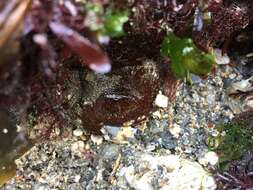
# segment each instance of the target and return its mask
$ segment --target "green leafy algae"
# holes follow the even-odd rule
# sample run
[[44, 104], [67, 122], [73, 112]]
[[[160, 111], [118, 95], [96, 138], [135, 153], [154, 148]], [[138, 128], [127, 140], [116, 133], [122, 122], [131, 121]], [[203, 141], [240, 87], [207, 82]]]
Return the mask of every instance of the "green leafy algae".
[[171, 62], [171, 67], [172, 71], [176, 74], [177, 77], [181, 78], [185, 78], [189, 79], [190, 73], [196, 74], [199, 75], [205, 75], [209, 73], [212, 69], [214, 66], [215, 61], [214, 57], [212, 53], [207, 53], [200, 50], [195, 46], [191, 38], [180, 38], [175, 35], [176, 34], [170, 33], [164, 40], [162, 43], [161, 48], [161, 52], [163, 56], [166, 56], [170, 58]]
[[92, 15], [92, 21], [94, 21], [89, 24], [91, 30], [96, 31], [101, 34], [113, 38], [122, 37], [120, 36], [124, 35], [124, 31], [123, 27], [124, 23], [128, 21], [129, 17], [129, 14], [127, 10], [122, 11], [116, 10], [111, 9], [113, 8], [109, 8], [105, 10], [101, 4], [91, 3], [87, 3], [85, 7], [85, 11], [86, 10], [88, 14], [86, 15]]
[[123, 24], [128, 21], [128, 13], [126, 12], [118, 12], [114, 13], [111, 13], [106, 15], [105, 18], [104, 30], [105, 34], [109, 36], [110, 37], [115, 38], [120, 37], [125, 34], [124, 33]]

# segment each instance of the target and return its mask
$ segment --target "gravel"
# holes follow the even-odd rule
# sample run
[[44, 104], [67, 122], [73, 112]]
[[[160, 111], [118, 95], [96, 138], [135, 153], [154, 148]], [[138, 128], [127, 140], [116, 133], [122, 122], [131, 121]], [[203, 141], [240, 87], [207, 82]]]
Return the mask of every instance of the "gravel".
[[[208, 135], [216, 136], [215, 124], [222, 122], [229, 122], [237, 113], [241, 111], [240, 104], [228, 96], [226, 89], [234, 82], [240, 81], [242, 77], [236, 70], [226, 65], [220, 65], [214, 76], [210, 76], [207, 80], [203, 80], [199, 77], [194, 75], [192, 78], [193, 84], [189, 86], [183, 83], [177, 92], [176, 101], [165, 106], [165, 102], [160, 105], [158, 100], [158, 108], [149, 118], [144, 121], [136, 128], [132, 128], [130, 123], [123, 128], [119, 128], [114, 126], [105, 126], [102, 131], [103, 135], [99, 136], [89, 135], [82, 129], [72, 129], [62, 137], [53, 141], [37, 144], [16, 162], [18, 170], [16, 176], [4, 186], [0, 189], [4, 190], [25, 189], [47, 190], [66, 189], [78, 190], [81, 189], [111, 189], [115, 190], [122, 189], [152, 190], [161, 189], [181, 190], [190, 189], [194, 190], [201, 189], [211, 190], [216, 189], [216, 185], [208, 166], [214, 166], [218, 161], [217, 153], [209, 151], [205, 142]], [[167, 97], [162, 97], [163, 102]], [[233, 77], [229, 77], [232, 73]]]

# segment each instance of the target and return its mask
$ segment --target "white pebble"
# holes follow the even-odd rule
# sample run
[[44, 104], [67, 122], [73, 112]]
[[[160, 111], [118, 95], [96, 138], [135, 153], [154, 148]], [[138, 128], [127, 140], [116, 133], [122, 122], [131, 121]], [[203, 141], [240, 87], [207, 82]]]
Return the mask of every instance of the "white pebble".
[[83, 135], [83, 131], [80, 129], [76, 129], [73, 131], [73, 135], [77, 137], [79, 137]]
[[82, 151], [84, 149], [85, 145], [83, 141], [78, 141], [74, 143], [73, 143], [71, 147], [71, 150], [74, 152]]
[[91, 139], [94, 144], [101, 145], [103, 141], [103, 137], [101, 136], [91, 135]]
[[76, 175], [74, 179], [75, 182], [78, 183], [79, 183], [79, 182], [81, 178], [81, 176], [80, 175]]
[[180, 134], [181, 130], [180, 126], [176, 124], [175, 124], [170, 128], [169, 129], [170, 133], [175, 137], [178, 138]]
[[213, 166], [217, 164], [219, 159], [217, 154], [215, 152], [211, 151], [210, 151], [206, 153], [203, 157], [199, 158], [199, 163], [205, 166], [209, 165], [207, 164], [213, 165]]
[[164, 108], [168, 107], [168, 101], [169, 101], [167, 96], [160, 94], [159, 93], [156, 97], [155, 101], [155, 105], [159, 107]]
[[162, 116], [159, 110], [157, 112], [156, 110], [153, 114], [152, 113], [153, 117], [156, 117], [160, 119]]
[[215, 59], [216, 63], [220, 65], [228, 64], [230, 61], [230, 60], [227, 54], [224, 53], [224, 55], [220, 49], [215, 49], [214, 51]]

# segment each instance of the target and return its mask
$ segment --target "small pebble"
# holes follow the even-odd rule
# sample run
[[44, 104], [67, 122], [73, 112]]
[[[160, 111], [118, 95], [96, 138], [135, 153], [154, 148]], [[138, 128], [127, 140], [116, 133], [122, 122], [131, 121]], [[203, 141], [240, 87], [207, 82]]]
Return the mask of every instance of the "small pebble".
[[168, 101], [169, 101], [167, 96], [160, 94], [159, 93], [156, 97], [155, 101], [155, 105], [162, 108], [167, 108], [168, 106]]
[[76, 175], [74, 179], [75, 182], [78, 183], [79, 183], [80, 179], [81, 179], [81, 175]]
[[59, 128], [55, 128], [54, 131], [55, 135], [58, 136], [60, 135], [61, 131]]
[[160, 119], [162, 116], [159, 110], [157, 112], [156, 110], [153, 114], [152, 113], [153, 117], [156, 117]]
[[92, 135], [91, 136], [91, 140], [94, 144], [99, 145], [101, 145], [103, 142], [103, 137], [102, 136]]
[[82, 151], [84, 149], [85, 145], [83, 141], [76, 141], [78, 142], [74, 142], [71, 147], [71, 150], [74, 152], [78, 151]]
[[73, 135], [77, 137], [79, 137], [83, 135], [83, 131], [80, 129], [76, 129], [73, 131]]
[[231, 73], [229, 76], [230, 79], [235, 79], [237, 75], [235, 73]]
[[215, 61], [218, 65], [224, 65], [229, 63], [230, 61], [230, 59], [227, 54], [223, 54], [222, 51], [223, 50], [218, 49], [214, 49]]
[[211, 151], [207, 152], [203, 157], [200, 157], [198, 161], [200, 161], [198, 162], [204, 166], [207, 166], [209, 164], [213, 166], [217, 164], [219, 159], [217, 154], [215, 153], [216, 152]]
[[169, 129], [170, 133], [175, 137], [178, 138], [180, 134], [181, 130], [180, 126], [176, 124], [175, 124], [170, 128]]
[[201, 82], [203, 80], [197, 75], [193, 74], [191, 75], [193, 84], [197, 84]]

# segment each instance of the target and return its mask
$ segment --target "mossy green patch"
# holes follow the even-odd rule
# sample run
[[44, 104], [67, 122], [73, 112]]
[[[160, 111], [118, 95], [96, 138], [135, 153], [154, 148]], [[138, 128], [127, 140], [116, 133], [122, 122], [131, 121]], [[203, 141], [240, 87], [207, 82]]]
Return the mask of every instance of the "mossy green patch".
[[215, 151], [218, 153], [219, 157], [219, 169], [224, 170], [228, 164], [230, 162], [234, 160], [240, 159], [243, 153], [253, 148], [253, 130], [247, 125], [242, 124], [237, 122], [233, 123], [227, 124], [220, 124], [215, 127], [219, 131], [219, 135], [216, 137], [208, 137], [207, 143], [210, 149]]
[[189, 78], [189, 74], [192, 73], [199, 75], [205, 75], [209, 73], [212, 69], [214, 66], [215, 60], [213, 54], [202, 51], [195, 46], [191, 38], [180, 38], [175, 35], [176, 34], [170, 33], [164, 40], [161, 46], [161, 51], [162, 55], [167, 56], [170, 58], [171, 62], [171, 67], [172, 71], [176, 74], [177, 77], [184, 78]]
[[119, 12], [107, 14], [105, 18], [105, 25], [104, 29], [105, 34], [113, 38], [122, 37], [120, 36], [124, 35], [124, 31], [123, 27], [124, 23], [128, 21], [128, 12], [124, 11], [126, 12]]

